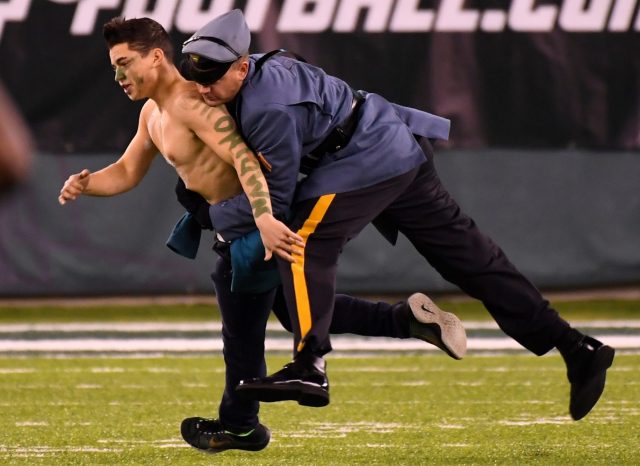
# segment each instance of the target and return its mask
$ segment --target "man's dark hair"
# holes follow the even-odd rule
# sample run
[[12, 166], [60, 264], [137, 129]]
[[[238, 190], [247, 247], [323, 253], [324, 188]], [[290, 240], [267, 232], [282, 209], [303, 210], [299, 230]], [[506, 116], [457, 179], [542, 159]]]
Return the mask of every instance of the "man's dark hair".
[[122, 43], [126, 43], [131, 49], [136, 51], [145, 57], [153, 48], [158, 48], [162, 49], [167, 59], [173, 64], [173, 47], [169, 35], [161, 25], [155, 21], [149, 18], [139, 18], [127, 19], [120, 17], [115, 17], [103, 25], [103, 36], [109, 48]]

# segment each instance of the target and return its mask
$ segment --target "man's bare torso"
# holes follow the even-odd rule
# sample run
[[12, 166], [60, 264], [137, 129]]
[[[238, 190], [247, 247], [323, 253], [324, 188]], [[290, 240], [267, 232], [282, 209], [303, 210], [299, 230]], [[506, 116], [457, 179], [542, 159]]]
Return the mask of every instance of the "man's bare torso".
[[196, 91], [186, 87], [174, 93], [168, 101], [163, 102], [163, 109], [159, 108], [157, 104], [149, 99], [142, 111], [150, 137], [153, 143], [168, 163], [174, 167], [188, 189], [198, 192], [211, 204], [217, 203], [241, 193], [242, 189], [234, 168], [219, 157], [216, 152], [203, 143], [193, 131], [186, 126], [181, 116], [183, 112], [208, 112], [221, 110], [206, 106]]

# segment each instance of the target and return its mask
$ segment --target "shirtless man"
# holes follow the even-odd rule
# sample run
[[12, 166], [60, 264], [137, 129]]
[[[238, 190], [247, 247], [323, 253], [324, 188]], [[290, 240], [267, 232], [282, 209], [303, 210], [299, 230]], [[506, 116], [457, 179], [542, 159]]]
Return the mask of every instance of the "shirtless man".
[[123, 19], [116, 17], [104, 25], [103, 31], [116, 81], [132, 101], [148, 98], [141, 111], [137, 132], [122, 156], [114, 163], [94, 173], [86, 169], [69, 177], [60, 192], [59, 199], [60, 204], [77, 199], [79, 195], [113, 196], [134, 188], [144, 177], [157, 153], [161, 153], [167, 162], [174, 167], [187, 188], [200, 194], [212, 205], [244, 191], [251, 205], [252, 213], [264, 244], [266, 261], [275, 253], [284, 259], [294, 263], [294, 246], [304, 247], [302, 239], [273, 216], [268, 188], [257, 157], [244, 143], [224, 106], [209, 107], [201, 99], [194, 83], [185, 80], [173, 63], [173, 49], [168, 35], [161, 25], [148, 18]]

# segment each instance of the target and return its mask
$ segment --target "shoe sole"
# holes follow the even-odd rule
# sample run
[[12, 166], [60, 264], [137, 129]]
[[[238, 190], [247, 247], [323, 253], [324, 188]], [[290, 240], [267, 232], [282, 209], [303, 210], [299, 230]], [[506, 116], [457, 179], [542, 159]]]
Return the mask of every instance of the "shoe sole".
[[467, 340], [466, 333], [462, 324], [458, 317], [451, 313], [443, 311], [430, 299], [425, 295], [421, 293], [415, 293], [408, 298], [408, 303], [413, 315], [418, 322], [427, 325], [433, 335], [416, 334], [415, 337], [432, 344], [440, 348], [453, 358], [459, 360], [463, 358], [467, 350]]
[[201, 448], [191, 445], [191, 447], [201, 452], [211, 455], [221, 453], [225, 451], [233, 450], [250, 451], [260, 451], [266, 448], [269, 443], [270, 438], [266, 443], [262, 444], [255, 445], [249, 444], [228, 444], [230, 445], [218, 448], [214, 448], [210, 447], [205, 449]]
[[581, 382], [579, 389], [575, 388], [578, 384], [571, 384], [570, 403], [570, 414], [573, 419], [577, 421], [585, 417], [597, 403], [603, 393], [606, 381], [606, 371], [612, 365], [615, 354], [615, 350], [611, 346], [603, 345], [596, 350], [593, 362], [590, 368], [590, 375]]
[[266, 444], [253, 445], [231, 444], [231, 446], [224, 447], [220, 448], [215, 448], [201, 449], [192, 445], [192, 449], [193, 448], [204, 453], [211, 454], [217, 454], [222, 452], [231, 450], [252, 451], [260, 451], [266, 448], [269, 442], [268, 440]]
[[317, 385], [306, 383], [301, 381], [297, 381], [279, 385], [276, 383], [254, 383], [236, 386], [236, 392], [247, 399], [264, 402], [274, 402], [291, 400], [296, 401], [299, 405], [313, 407], [322, 407], [329, 404], [329, 396], [328, 391]]

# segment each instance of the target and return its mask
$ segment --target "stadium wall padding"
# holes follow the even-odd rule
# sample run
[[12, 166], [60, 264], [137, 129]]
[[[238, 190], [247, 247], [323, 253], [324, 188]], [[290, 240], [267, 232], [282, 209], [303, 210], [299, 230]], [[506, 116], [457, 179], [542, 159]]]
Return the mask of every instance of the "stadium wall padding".
[[[631, 152], [527, 151], [505, 150], [439, 150], [435, 162], [446, 187], [461, 206], [505, 251], [514, 264], [540, 288], [567, 288], [635, 284], [640, 283], [640, 154]], [[39, 154], [30, 182], [0, 199], [0, 297], [190, 294], [212, 293], [210, 277], [214, 259], [211, 235], [203, 235], [198, 257], [194, 260], [184, 259], [164, 246], [173, 226], [183, 212], [172, 193], [177, 176], [160, 158], [140, 185], [130, 192], [111, 198], [85, 198], [61, 207], [56, 197], [67, 176], [84, 168], [96, 170], [114, 161], [117, 155], [63, 155]], [[346, 247], [339, 266], [338, 289], [344, 292], [371, 293], [445, 292], [458, 290], [444, 280], [403, 239], [393, 248], [370, 226]]]

